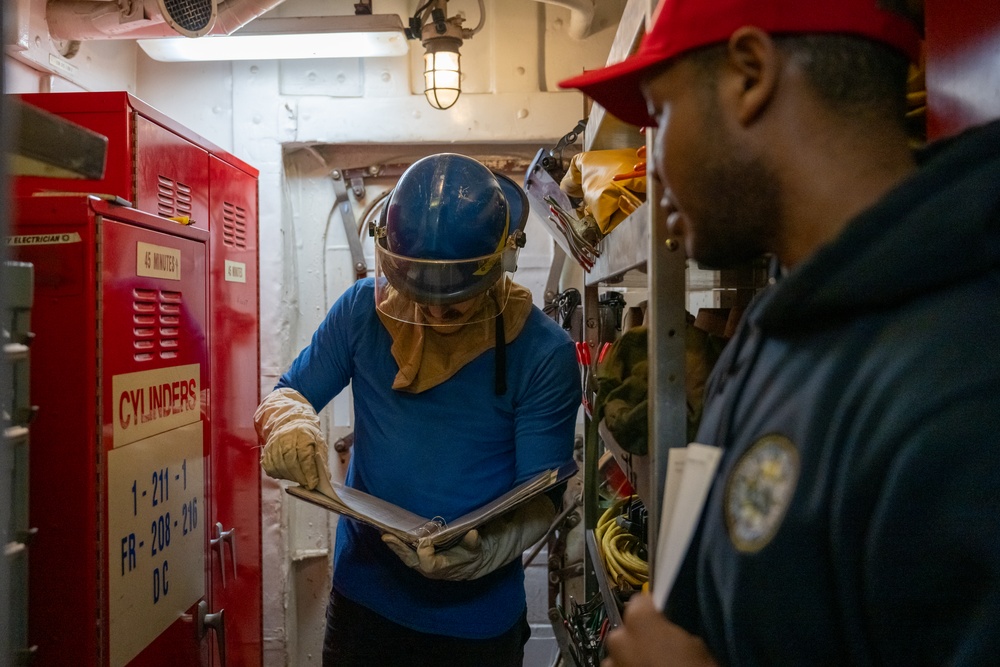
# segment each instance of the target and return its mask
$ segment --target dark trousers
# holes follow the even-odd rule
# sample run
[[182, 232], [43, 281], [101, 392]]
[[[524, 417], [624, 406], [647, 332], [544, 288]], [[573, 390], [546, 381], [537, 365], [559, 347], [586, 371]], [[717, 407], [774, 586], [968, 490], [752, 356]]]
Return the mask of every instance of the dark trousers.
[[531, 634], [525, 615], [509, 630], [498, 637], [487, 639], [465, 639], [418, 632], [394, 623], [333, 591], [328, 608], [326, 630], [323, 651], [323, 667], [522, 667], [524, 646]]

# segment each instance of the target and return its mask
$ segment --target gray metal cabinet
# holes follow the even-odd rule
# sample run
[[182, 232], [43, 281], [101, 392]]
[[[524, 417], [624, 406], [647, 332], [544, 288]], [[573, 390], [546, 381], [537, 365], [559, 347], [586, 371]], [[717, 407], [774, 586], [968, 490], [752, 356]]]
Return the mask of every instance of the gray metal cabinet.
[[2, 476], [10, 482], [9, 497], [0, 500], [9, 513], [2, 524], [5, 565], [9, 573], [9, 627], [4, 628], [8, 665], [29, 664], [33, 650], [28, 645], [27, 618], [28, 596], [28, 557], [30, 538], [34, 532], [29, 523], [28, 488], [29, 424], [34, 414], [30, 401], [29, 370], [31, 333], [31, 311], [33, 299], [34, 273], [32, 264], [9, 261], [4, 268], [4, 296], [3, 331], [4, 363], [8, 364], [11, 383], [9, 398], [3, 406], [3, 437]]

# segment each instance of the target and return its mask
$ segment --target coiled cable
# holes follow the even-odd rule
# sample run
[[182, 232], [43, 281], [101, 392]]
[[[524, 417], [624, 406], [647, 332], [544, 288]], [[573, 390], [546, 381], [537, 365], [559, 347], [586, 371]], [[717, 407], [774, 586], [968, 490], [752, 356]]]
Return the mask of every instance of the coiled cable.
[[595, 536], [600, 546], [605, 566], [612, 581], [620, 587], [639, 588], [648, 581], [649, 571], [647, 562], [639, 555], [645, 548], [640, 539], [621, 526], [617, 519], [622, 515], [622, 508], [629, 502], [633, 501], [635, 497], [625, 497], [617, 500], [608, 507], [599, 519], [595, 532]]

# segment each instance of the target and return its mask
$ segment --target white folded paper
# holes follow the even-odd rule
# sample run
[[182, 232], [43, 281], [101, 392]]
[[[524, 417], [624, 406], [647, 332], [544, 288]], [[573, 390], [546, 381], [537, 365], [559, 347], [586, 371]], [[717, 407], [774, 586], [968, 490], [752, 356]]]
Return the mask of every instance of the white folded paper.
[[714, 446], [692, 443], [683, 448], [673, 448], [669, 450], [655, 560], [652, 595], [657, 608], [662, 611], [691, 541], [716, 473], [722, 450]]

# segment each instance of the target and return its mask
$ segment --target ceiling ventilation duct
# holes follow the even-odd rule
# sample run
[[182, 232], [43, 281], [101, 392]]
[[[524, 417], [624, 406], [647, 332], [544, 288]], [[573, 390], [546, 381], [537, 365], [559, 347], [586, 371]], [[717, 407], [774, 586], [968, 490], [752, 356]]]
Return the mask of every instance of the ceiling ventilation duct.
[[220, 3], [215, 0], [84, 0], [53, 0], [47, 4], [47, 22], [52, 38], [65, 40], [130, 39], [184, 36], [199, 37], [206, 35], [228, 35], [280, 4], [284, 0], [226, 0]]
[[157, 6], [165, 20], [173, 29], [185, 36], [194, 37], [204, 35], [213, 27], [217, 14], [217, 7], [216, 0], [157, 0]]

